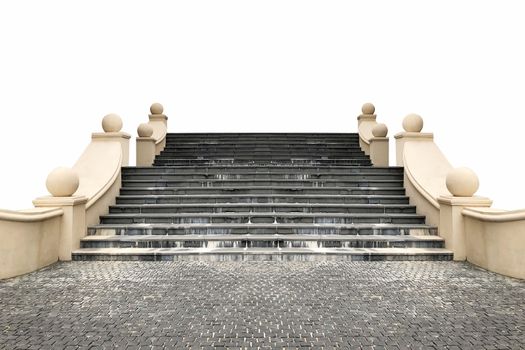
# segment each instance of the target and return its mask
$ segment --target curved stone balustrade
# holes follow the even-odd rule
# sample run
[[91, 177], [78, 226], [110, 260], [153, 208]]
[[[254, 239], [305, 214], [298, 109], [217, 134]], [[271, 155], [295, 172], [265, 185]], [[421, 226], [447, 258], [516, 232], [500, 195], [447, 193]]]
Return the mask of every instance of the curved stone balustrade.
[[150, 108], [149, 120], [148, 124], [152, 127], [153, 131], [151, 136], [155, 141], [155, 154], [159, 154], [164, 148], [166, 144], [167, 126], [167, 116], [163, 114], [164, 108], [160, 103], [153, 103]]
[[432, 133], [422, 133], [423, 120], [419, 115], [411, 114], [404, 119], [403, 124], [405, 131], [396, 135], [396, 153], [397, 165], [404, 167], [406, 191], [411, 203], [417, 206], [418, 213], [426, 215], [428, 223], [439, 227], [439, 234], [445, 239], [446, 247], [454, 252], [454, 260], [465, 260], [491, 271], [518, 278], [525, 278], [525, 210], [513, 211], [491, 209], [492, 200], [474, 195], [479, 186], [479, 181], [475, 173], [466, 168], [453, 168], [445, 156], [434, 142]]
[[18, 211], [0, 210], [0, 279], [7, 278], [30, 272], [61, 260], [71, 260], [71, 250], [78, 248], [80, 239], [85, 236], [87, 226], [98, 222], [99, 216], [107, 213], [109, 205], [113, 204], [121, 186], [121, 167], [128, 165], [130, 135], [120, 131], [122, 127], [122, 119], [113, 113], [104, 117], [102, 124], [104, 132], [92, 134], [92, 140], [72, 169], [60, 168], [53, 170], [47, 178], [46, 185], [51, 196], [38, 198], [33, 201], [36, 208]]
[[427, 216], [427, 222], [433, 225], [439, 225], [439, 206], [438, 199], [440, 195], [449, 194], [444, 179], [452, 167], [437, 145], [433, 141], [433, 134], [427, 133], [405, 131], [395, 135], [396, 141], [396, 151], [397, 165], [405, 167], [405, 188], [412, 204], [416, 205], [421, 213]]

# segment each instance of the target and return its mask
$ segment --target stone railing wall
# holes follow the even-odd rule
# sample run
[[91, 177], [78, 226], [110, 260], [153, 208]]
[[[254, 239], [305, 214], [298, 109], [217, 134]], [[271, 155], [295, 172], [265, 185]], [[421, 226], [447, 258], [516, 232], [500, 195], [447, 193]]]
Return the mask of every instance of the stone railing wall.
[[[72, 169], [61, 167], [52, 171], [47, 178], [46, 186], [51, 195], [33, 200], [35, 208], [26, 210], [16, 211], [0, 210], [0, 279], [9, 278], [36, 270], [60, 260], [65, 261], [71, 260], [72, 251], [79, 248], [81, 238], [85, 236], [89, 225], [98, 224], [100, 215], [107, 214], [110, 205], [114, 204], [121, 186], [121, 169], [129, 163], [129, 135], [121, 131], [123, 123], [119, 115], [109, 114], [102, 119], [103, 133], [93, 133], [90, 143]], [[163, 113], [163, 106], [157, 103], [151, 106], [150, 123], [139, 126], [137, 142], [137, 159], [149, 159], [148, 165], [152, 164], [154, 157], [164, 148], [167, 131], [167, 118]], [[141, 147], [145, 141], [150, 147]]]
[[[411, 204], [416, 205], [418, 213], [426, 216], [428, 224], [436, 225], [440, 234], [445, 240], [446, 247], [454, 252], [454, 260], [466, 260], [485, 269], [513, 277], [525, 279], [525, 210], [513, 211], [491, 209], [492, 200], [474, 195], [479, 187], [479, 180], [475, 173], [467, 168], [453, 168], [445, 156], [434, 142], [433, 133], [422, 133], [423, 120], [419, 115], [409, 114], [403, 121], [404, 131], [395, 135], [396, 143], [396, 164], [404, 167], [404, 185]], [[373, 157], [373, 150], [363, 142], [371, 129], [368, 125], [360, 134], [363, 140], [362, 149]], [[366, 103], [363, 107], [363, 113], [376, 110], [369, 108]], [[366, 123], [371, 123], [372, 118], [368, 115]]]

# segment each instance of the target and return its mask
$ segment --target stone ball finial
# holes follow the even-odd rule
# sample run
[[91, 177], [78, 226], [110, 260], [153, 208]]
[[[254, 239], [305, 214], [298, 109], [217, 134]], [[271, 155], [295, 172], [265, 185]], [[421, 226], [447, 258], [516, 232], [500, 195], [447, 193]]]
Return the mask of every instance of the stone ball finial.
[[372, 130], [372, 135], [375, 137], [386, 137], [388, 133], [388, 129], [386, 125], [382, 123], [379, 123], [375, 125]]
[[446, 184], [447, 188], [453, 196], [460, 197], [471, 197], [475, 194], [479, 187], [479, 180], [476, 174], [469, 168], [462, 167], [460, 168], [456, 168], [452, 170], [447, 174], [446, 179]]
[[404, 119], [402, 123], [403, 129], [407, 132], [421, 132], [421, 131], [423, 127], [423, 121], [422, 117], [416, 114], [408, 114]]
[[139, 125], [137, 129], [137, 134], [138, 132], [139, 137], [151, 137], [153, 134], [153, 130], [152, 126], [147, 123], [143, 123]]
[[68, 197], [73, 195], [77, 190], [79, 186], [79, 177], [77, 173], [73, 170], [69, 168], [63, 167], [59, 167], [50, 172], [47, 178], [46, 183], [47, 189], [52, 196], [57, 197]]
[[158, 103], [154, 103], [150, 106], [150, 110], [151, 114], [155, 115], [156, 114], [162, 114], [163, 112], [163, 108], [162, 104]]
[[102, 121], [102, 127], [105, 132], [118, 132], [122, 129], [123, 123], [121, 117], [116, 114], [109, 114], [105, 116], [104, 117]]
[[375, 106], [371, 103], [364, 103], [362, 107], [362, 114], [367, 115], [373, 115], [375, 112]]

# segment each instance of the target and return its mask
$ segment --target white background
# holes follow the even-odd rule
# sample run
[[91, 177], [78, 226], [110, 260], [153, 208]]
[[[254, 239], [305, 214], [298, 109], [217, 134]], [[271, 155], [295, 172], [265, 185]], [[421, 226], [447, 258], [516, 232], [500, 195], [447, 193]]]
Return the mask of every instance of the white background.
[[[125, 131], [135, 136], [137, 125], [146, 121], [150, 103], [157, 101], [164, 105], [171, 132], [224, 131], [355, 132], [361, 105], [367, 101], [375, 103], [379, 121], [388, 124], [390, 137], [400, 131], [402, 118], [411, 111], [420, 114], [426, 122], [423, 131], [435, 132], [435, 140], [454, 166], [468, 166], [478, 173], [481, 183], [478, 194], [494, 198], [496, 207], [515, 209], [525, 207], [523, 136], [525, 64], [524, 43], [525, 24], [522, 1], [272, 1], [59, 1], [0, 1], [0, 117], [2, 121], [0, 143], [0, 208], [13, 209], [28, 208], [35, 197], [46, 194], [45, 181], [48, 173], [57, 166], [72, 166], [90, 141], [90, 132], [101, 131], [100, 120], [111, 111], [123, 116]], [[133, 160], [135, 144], [131, 142]]]

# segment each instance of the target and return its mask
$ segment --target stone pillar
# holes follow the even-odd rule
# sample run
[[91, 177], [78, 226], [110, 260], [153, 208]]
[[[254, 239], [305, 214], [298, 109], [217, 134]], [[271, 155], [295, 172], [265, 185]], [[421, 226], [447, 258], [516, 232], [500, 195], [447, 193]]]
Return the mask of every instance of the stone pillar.
[[473, 196], [479, 187], [479, 182], [478, 178], [474, 172], [467, 168], [457, 168], [449, 172], [446, 178], [446, 187], [453, 196], [441, 196], [437, 199], [440, 205], [439, 233], [445, 240], [445, 247], [453, 252], [454, 256], [454, 260], [466, 260], [466, 236], [462, 212], [465, 207], [490, 207], [492, 202], [489, 198]]
[[152, 137], [153, 133], [153, 129], [148, 123], [140, 124], [137, 130], [139, 137], [136, 138], [136, 166], [152, 166], [155, 158], [156, 153], [155, 144], [155, 139]]
[[63, 210], [63, 214], [61, 218], [61, 224], [59, 244], [59, 260], [64, 261], [70, 261], [72, 257], [72, 251], [80, 248], [80, 239], [86, 235], [86, 208], [87, 198], [83, 196], [73, 196], [79, 185], [79, 178], [75, 171], [68, 168], [61, 167], [52, 171], [49, 175], [46, 182], [46, 186], [51, 195], [50, 197], [44, 197], [38, 198], [33, 201], [35, 207], [59, 207]]
[[376, 124], [376, 120], [375, 107], [372, 103], [365, 103], [362, 107], [362, 114], [358, 116], [358, 127], [360, 138], [359, 136], [359, 141], [361, 149], [368, 155], [370, 154], [370, 146], [367, 142], [372, 136], [371, 131]]
[[117, 142], [121, 144], [123, 157], [122, 162], [122, 166], [129, 166], [129, 139], [132, 137], [128, 134], [120, 131], [123, 125], [122, 120], [118, 115], [114, 114], [109, 114], [104, 117], [102, 121], [102, 126], [105, 133], [92, 133], [92, 142]]
[[420, 115], [414, 114], [409, 114], [404, 118], [403, 123], [404, 132], [399, 133], [395, 135], [396, 143], [396, 166], [404, 166], [403, 158], [404, 144], [407, 142], [424, 142], [433, 141], [433, 133], [421, 133], [423, 126], [423, 120]]
[[388, 129], [386, 125], [381, 123], [374, 126], [372, 130], [372, 134], [373, 136], [370, 140], [370, 158], [374, 166], [381, 167], [389, 167], [389, 138], [387, 137]]

